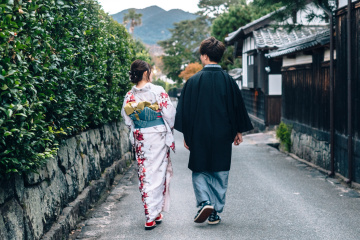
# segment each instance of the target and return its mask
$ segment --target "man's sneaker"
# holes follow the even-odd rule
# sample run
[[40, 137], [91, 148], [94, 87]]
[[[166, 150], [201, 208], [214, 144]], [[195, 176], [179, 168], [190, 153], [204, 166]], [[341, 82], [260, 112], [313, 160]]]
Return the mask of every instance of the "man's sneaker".
[[210, 201], [205, 201], [200, 204], [202, 206], [201, 208], [198, 212], [194, 219], [194, 222], [199, 223], [203, 223], [210, 215], [213, 212], [214, 208], [211, 204]]
[[219, 223], [221, 220], [220, 216], [219, 216], [215, 210], [210, 214], [210, 215], [208, 219], [208, 224], [214, 225]]
[[145, 225], [145, 230], [151, 230], [155, 228], [156, 226], [156, 222], [154, 221], [150, 222], [146, 222]]
[[161, 223], [163, 219], [163, 214], [162, 216], [161, 212], [155, 220], [156, 224], [161, 224]]

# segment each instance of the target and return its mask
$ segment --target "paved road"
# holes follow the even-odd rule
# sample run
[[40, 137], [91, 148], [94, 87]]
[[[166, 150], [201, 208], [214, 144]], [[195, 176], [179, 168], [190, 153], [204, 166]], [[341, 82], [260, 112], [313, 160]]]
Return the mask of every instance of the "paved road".
[[350, 240], [360, 239], [360, 198], [357, 192], [343, 186], [335, 179], [328, 178], [317, 171], [268, 146], [264, 143], [273, 141], [272, 135], [257, 134], [245, 136], [243, 143], [238, 147], [233, 147], [233, 158], [225, 210], [221, 215], [222, 221], [219, 225], [211, 226], [205, 223], [201, 224], [193, 224], [193, 218], [196, 212], [194, 195], [191, 183], [191, 171], [187, 169], [188, 152], [182, 145], [182, 135], [176, 132], [177, 153], [172, 155], [174, 171], [174, 176], [171, 187], [172, 203], [170, 212], [165, 214], [164, 222], [152, 231], [145, 231], [143, 209], [138, 189], [135, 168], [134, 166], [115, 188], [105, 202], [95, 209], [91, 219], [84, 221], [82, 231], [76, 238], [85, 239], [115, 240], [120, 239], [253, 239], [272, 239], [277, 240], [286, 239], [323, 240], [332, 239]]

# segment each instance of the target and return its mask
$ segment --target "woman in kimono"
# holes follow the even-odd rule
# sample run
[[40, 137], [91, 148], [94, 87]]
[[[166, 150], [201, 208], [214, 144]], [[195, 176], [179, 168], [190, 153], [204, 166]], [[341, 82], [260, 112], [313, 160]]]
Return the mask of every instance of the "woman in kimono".
[[172, 130], [174, 123], [176, 111], [170, 100], [168, 95], [162, 87], [151, 83], [152, 79], [151, 67], [147, 62], [140, 60], [136, 60], [131, 64], [130, 80], [135, 84], [130, 91], [126, 94], [121, 112], [126, 124], [131, 130], [130, 135], [130, 139], [135, 149], [135, 154], [138, 165], [139, 188], [144, 206], [146, 219], [145, 230], [150, 230], [156, 227], [156, 224], [160, 224], [163, 218], [162, 211], [168, 211], [169, 207], [169, 185], [172, 174], [172, 167], [170, 159], [170, 148], [175, 151], [175, 145]]

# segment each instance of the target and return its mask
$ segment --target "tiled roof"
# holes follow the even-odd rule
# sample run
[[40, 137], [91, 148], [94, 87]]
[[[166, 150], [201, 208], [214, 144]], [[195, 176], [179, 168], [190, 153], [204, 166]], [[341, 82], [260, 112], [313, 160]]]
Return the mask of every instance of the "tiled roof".
[[276, 50], [264, 55], [269, 58], [281, 56], [295, 52], [299, 51], [318, 45], [322, 45], [328, 43], [330, 39], [330, 31], [327, 27], [327, 29], [322, 29], [322, 31], [319, 30], [321, 29], [317, 29], [318, 31], [314, 34], [312, 34], [288, 43], [283, 45]]
[[304, 26], [299, 29], [293, 30], [289, 32], [287, 29], [281, 28], [273, 29], [275, 28], [269, 27], [261, 28], [253, 32], [255, 40], [256, 48], [281, 48], [295, 42], [301, 41], [301, 39], [306, 39], [309, 37], [316, 36], [319, 32], [323, 32], [324, 30], [329, 29], [325, 26]]

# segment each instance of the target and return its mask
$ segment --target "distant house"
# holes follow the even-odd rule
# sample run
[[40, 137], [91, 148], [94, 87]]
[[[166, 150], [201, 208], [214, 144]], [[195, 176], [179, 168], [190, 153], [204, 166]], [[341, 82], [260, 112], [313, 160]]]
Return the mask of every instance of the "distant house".
[[[294, 30], [290, 32], [282, 28], [273, 29], [272, 25], [275, 21], [272, 19], [274, 12], [266, 15], [248, 24], [229, 34], [225, 40], [228, 45], [234, 45], [235, 49], [234, 56], [242, 58], [243, 67], [242, 90], [244, 100], [249, 114], [254, 126], [261, 130], [279, 124], [281, 119], [282, 74], [281, 76], [282, 58], [266, 58], [265, 55], [272, 51], [299, 40], [308, 37], [313, 36], [327, 28], [327, 23], [321, 22], [306, 23], [306, 18], [303, 12], [298, 12], [293, 19], [287, 20], [291, 23], [296, 23], [306, 24], [306, 26], [300, 30]], [[316, 6], [309, 4], [314, 8]]]

